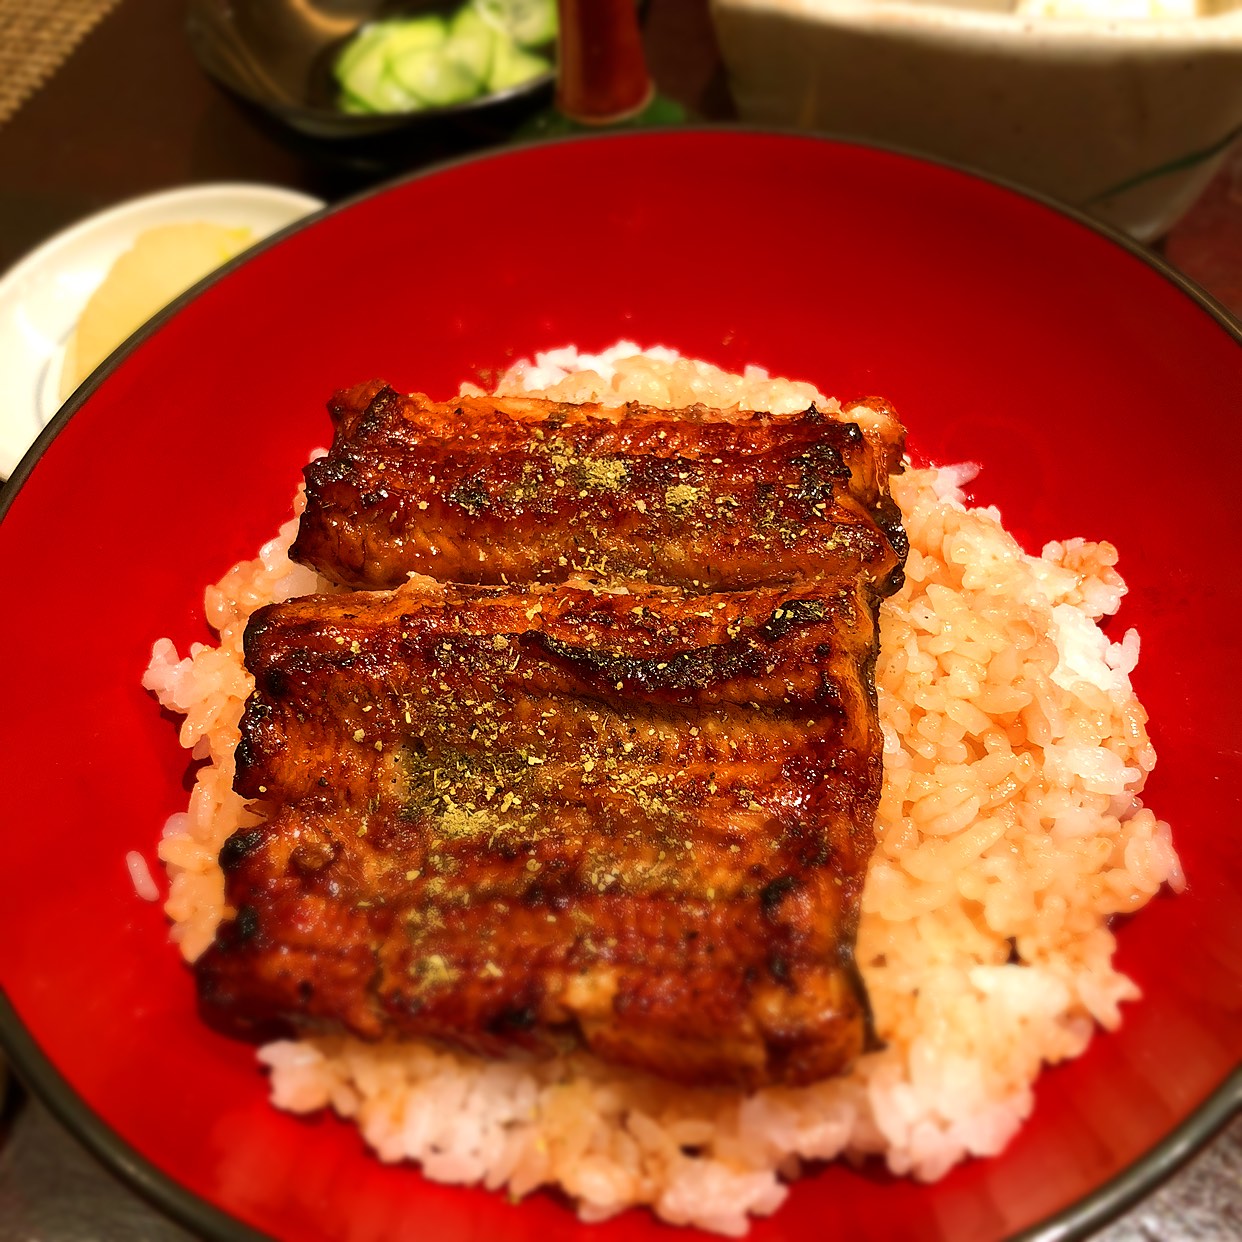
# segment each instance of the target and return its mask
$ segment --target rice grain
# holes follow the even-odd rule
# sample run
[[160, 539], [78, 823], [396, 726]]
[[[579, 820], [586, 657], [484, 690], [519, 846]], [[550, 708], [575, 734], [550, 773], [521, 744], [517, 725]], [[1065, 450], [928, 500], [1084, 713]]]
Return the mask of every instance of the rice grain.
[[[864, 889], [856, 955], [886, 1048], [862, 1057], [849, 1075], [803, 1088], [745, 1093], [688, 1089], [576, 1056], [535, 1064], [495, 1063], [414, 1043], [369, 1045], [343, 1037], [276, 1042], [261, 1050], [275, 1106], [300, 1113], [330, 1108], [354, 1120], [381, 1160], [418, 1162], [427, 1177], [523, 1194], [558, 1185], [588, 1222], [643, 1204], [664, 1220], [739, 1236], [752, 1216], [775, 1212], [804, 1161], [879, 1156], [893, 1173], [934, 1181], [961, 1160], [1001, 1152], [1033, 1107], [1032, 1085], [1043, 1066], [1081, 1054], [1097, 1025], [1114, 1030], [1138, 988], [1114, 967], [1110, 916], [1139, 908], [1163, 885], [1185, 885], [1169, 831], [1138, 796], [1156, 759], [1129, 678], [1141, 646], [1134, 630], [1112, 643], [1097, 622], [1118, 610], [1125, 591], [1113, 545], [1069, 537], [1030, 557], [1002, 527], [996, 510], [967, 507], [962, 491], [977, 466], [908, 471], [892, 481], [911, 544], [904, 589], [883, 604], [877, 680], [886, 774], [876, 826], [877, 844]], [[246, 619], [259, 604], [328, 586], [287, 558], [292, 522], [251, 561], [239, 564], [206, 593], [206, 612], [220, 642], [179, 657], [167, 639], [156, 644], [144, 684], [183, 719], [181, 743], [204, 760], [188, 810], [171, 818], [158, 848], [171, 882], [166, 908], [182, 955], [192, 962], [227, 912], [216, 855], [230, 833], [259, 819], [231, 789], [238, 724], [250, 683], [239, 647]], [[771, 409], [840, 408], [809, 385], [773, 379], [756, 367], [739, 376], [660, 350], [622, 344], [595, 357], [559, 349], [518, 364], [501, 380], [500, 392], [541, 391], [554, 399]]]

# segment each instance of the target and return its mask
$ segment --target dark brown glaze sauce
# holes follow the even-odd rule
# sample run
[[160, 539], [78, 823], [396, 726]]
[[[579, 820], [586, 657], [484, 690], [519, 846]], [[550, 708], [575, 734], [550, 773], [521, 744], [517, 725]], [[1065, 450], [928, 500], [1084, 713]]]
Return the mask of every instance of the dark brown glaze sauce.
[[[877, 586], [901, 566], [900, 518], [887, 495], [887, 471], [858, 423], [824, 416], [814, 409], [787, 416], [697, 410], [672, 412], [642, 407], [569, 406], [530, 399], [466, 398], [439, 404], [373, 383], [343, 394], [331, 407], [337, 429], [332, 451], [307, 469], [307, 504], [292, 555], [342, 584], [367, 589], [395, 588], [411, 573], [468, 583], [558, 582], [582, 575], [635, 579], [693, 590], [729, 590], [806, 578], [854, 574]], [[874, 420], [899, 442], [899, 426], [887, 413], [866, 412]]]
[[[258, 610], [246, 632], [246, 662], [257, 683], [242, 722], [235, 787], [266, 810], [266, 822], [229, 840], [222, 854], [229, 903], [236, 911], [197, 966], [202, 1006], [213, 1022], [241, 1035], [346, 1029], [366, 1038], [415, 1035], [489, 1056], [546, 1055], [583, 1045], [604, 1059], [696, 1084], [807, 1083], [846, 1069], [870, 1039], [866, 1000], [851, 957], [882, 772], [874, 683], [877, 601], [898, 582], [905, 545], [887, 513], [887, 478], [867, 433], [811, 412], [787, 418], [550, 406], [537, 402], [413, 403], [376, 384], [338, 400], [334, 454], [309, 471], [322, 517], [347, 471], [402, 472], [402, 485], [367, 491], [357, 518], [303, 519], [302, 547], [341, 548], [329, 529], [385, 526], [396, 511], [445, 566], [527, 564], [532, 581], [517, 585], [412, 578], [396, 589], [308, 597]], [[551, 453], [572, 462], [622, 463], [624, 482], [607, 503], [651, 495], [652, 462], [699, 466], [692, 479], [713, 498], [769, 477], [806, 490], [809, 457], [818, 498], [788, 502], [848, 515], [845, 554], [827, 558], [830, 522], [786, 542], [759, 523], [754, 536], [788, 551], [758, 585], [737, 586], [736, 560], [714, 561], [731, 589], [715, 590], [709, 576], [657, 586], [647, 581], [538, 581], [551, 543], [530, 532], [579, 528], [592, 490], [564, 505], [556, 481], [581, 465], [547, 466]], [[509, 514], [495, 529], [412, 517], [448, 504], [469, 470], [489, 499], [473, 517], [488, 516], [533, 462], [542, 523]], [[633, 526], [617, 546], [660, 547], [661, 517]], [[706, 522], [692, 521], [689, 538], [717, 538]]]

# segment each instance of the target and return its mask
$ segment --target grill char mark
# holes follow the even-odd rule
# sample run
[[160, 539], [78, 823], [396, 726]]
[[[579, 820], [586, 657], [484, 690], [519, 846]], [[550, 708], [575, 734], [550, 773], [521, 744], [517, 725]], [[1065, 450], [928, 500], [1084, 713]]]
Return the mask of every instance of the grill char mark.
[[338, 396], [331, 409], [337, 430], [331, 454], [308, 468], [308, 499], [295, 554], [358, 593], [298, 599], [256, 611], [244, 640], [255, 688], [242, 719], [235, 788], [261, 801], [268, 818], [225, 847], [227, 902], [238, 912], [197, 965], [200, 1002], [211, 1021], [241, 1036], [345, 1029], [363, 1037], [430, 1037], [485, 1056], [548, 1055], [583, 1045], [602, 1058], [695, 1084], [802, 1084], [842, 1071], [874, 1039], [852, 949], [882, 770], [873, 678], [878, 600], [899, 585], [906, 546], [886, 484], [900, 457], [901, 424], [877, 401], [836, 420], [812, 409], [795, 416], [570, 406], [524, 399], [431, 403], [372, 383]]
[[469, 398], [437, 404], [420, 395], [400, 396], [381, 383], [341, 393], [331, 407], [337, 426], [331, 452], [307, 468], [307, 504], [292, 555], [342, 585], [365, 589], [394, 589], [412, 572], [465, 583], [562, 582], [578, 575], [642, 580], [697, 591], [732, 590], [817, 576], [857, 574], [887, 594], [889, 576], [900, 571], [885, 472], [878, 464], [874, 443], [901, 445], [900, 427], [888, 412], [864, 411], [872, 431], [852, 421], [826, 418], [814, 409], [785, 416], [704, 410], [671, 412], [645, 407], [566, 406], [531, 399]]
[[[516, 593], [415, 581], [395, 592], [307, 598], [262, 609], [247, 635], [247, 658], [257, 686], [244, 718], [238, 789], [275, 805], [262, 839], [230, 862], [228, 901], [258, 913], [246, 929], [228, 923], [197, 966], [205, 1010], [234, 1032], [342, 1024], [365, 1038], [393, 1034], [439, 1038], [487, 1055], [554, 1052], [578, 1042], [609, 1058], [697, 1082], [809, 1081], [841, 1067], [863, 1047], [863, 1010], [853, 978], [840, 967], [840, 928], [848, 928], [869, 846], [881, 746], [858, 661], [872, 643], [870, 608], [841, 589], [813, 601], [776, 590], [687, 597], [674, 592], [604, 594], [568, 588]], [[796, 873], [796, 891], [774, 905], [770, 892]], [[547, 712], [584, 726], [546, 730]], [[537, 1016], [524, 1025], [504, 1017], [520, 1010]]]

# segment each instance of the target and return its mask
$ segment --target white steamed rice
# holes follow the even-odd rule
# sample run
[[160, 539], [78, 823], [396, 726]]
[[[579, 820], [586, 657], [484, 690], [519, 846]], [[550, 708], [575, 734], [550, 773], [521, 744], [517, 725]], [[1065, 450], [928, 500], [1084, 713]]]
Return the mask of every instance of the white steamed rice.
[[[742, 1092], [682, 1088], [579, 1055], [541, 1064], [492, 1062], [411, 1042], [375, 1046], [345, 1037], [278, 1042], [261, 1049], [275, 1105], [301, 1113], [329, 1107], [354, 1120], [381, 1160], [417, 1162], [429, 1178], [526, 1194], [541, 1186], [559, 1186], [589, 1221], [644, 1203], [667, 1222], [741, 1235], [750, 1215], [774, 1212], [804, 1161], [877, 1156], [896, 1173], [934, 1181], [964, 1158], [1000, 1153], [1032, 1108], [1032, 1086], [1043, 1065], [1081, 1054], [1097, 1026], [1114, 1030], [1138, 988], [1114, 967], [1109, 917], [1141, 908], [1163, 884], [1184, 884], [1168, 828], [1138, 798], [1155, 758], [1129, 677], [1140, 652], [1135, 631], [1112, 643], [1096, 623], [1117, 611], [1125, 591], [1112, 545], [1071, 538], [1029, 557], [1005, 531], [995, 510], [967, 507], [961, 490], [975, 470], [909, 470], [893, 482], [911, 544], [904, 588], [883, 605], [877, 683], [885, 746], [884, 786], [862, 907], [857, 955], [886, 1048], [863, 1057], [848, 1076], [803, 1088]], [[183, 659], [168, 640], [157, 642], [143, 684], [183, 717], [181, 744], [203, 760], [187, 811], [171, 816], [158, 850], [170, 878], [171, 933], [190, 962], [209, 944], [226, 907], [217, 851], [231, 832], [257, 822], [231, 787], [239, 720], [251, 683], [240, 656], [245, 621], [256, 606], [327, 587], [314, 573], [287, 560], [293, 521], [251, 561], [240, 563], [206, 593], [206, 617], [219, 634], [219, 646], [194, 645]], [[512, 368], [498, 390], [541, 392], [558, 399], [767, 409], [838, 408], [812, 386], [772, 378], [756, 367], [737, 377], [666, 351], [622, 345], [596, 357], [559, 349]]]

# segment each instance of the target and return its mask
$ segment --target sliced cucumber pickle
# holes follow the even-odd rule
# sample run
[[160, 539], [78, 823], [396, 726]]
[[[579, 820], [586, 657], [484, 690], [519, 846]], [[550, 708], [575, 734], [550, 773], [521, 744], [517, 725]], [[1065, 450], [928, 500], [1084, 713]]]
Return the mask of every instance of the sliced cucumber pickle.
[[487, 84], [489, 91], [494, 93], [514, 87], [542, 75], [551, 69], [551, 62], [541, 56], [530, 53], [512, 43], [504, 43], [498, 46]]
[[471, 4], [460, 9], [450, 23], [446, 52], [469, 70], [480, 84], [486, 83], [490, 73], [496, 45], [501, 40], [493, 26], [484, 19]]
[[391, 60], [391, 72], [396, 81], [421, 103], [435, 107], [447, 106], [473, 98], [479, 93], [480, 80], [457, 60], [443, 54], [440, 49], [425, 50], [416, 48]]
[[558, 12], [555, 0], [472, 0], [481, 15], [521, 47], [536, 47], [556, 37], [558, 26]]
[[551, 44], [557, 32], [557, 0], [466, 0], [447, 18], [435, 14], [390, 18], [363, 26], [342, 48], [332, 70], [340, 89], [338, 107], [349, 113], [395, 113], [450, 106], [515, 87], [552, 70], [550, 57], [527, 50]]

